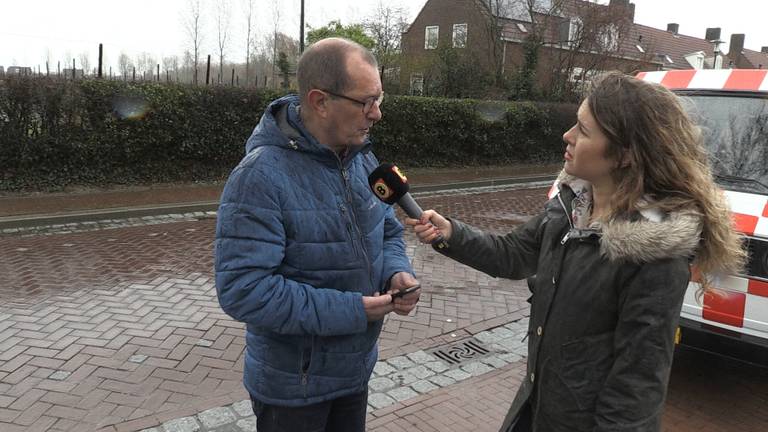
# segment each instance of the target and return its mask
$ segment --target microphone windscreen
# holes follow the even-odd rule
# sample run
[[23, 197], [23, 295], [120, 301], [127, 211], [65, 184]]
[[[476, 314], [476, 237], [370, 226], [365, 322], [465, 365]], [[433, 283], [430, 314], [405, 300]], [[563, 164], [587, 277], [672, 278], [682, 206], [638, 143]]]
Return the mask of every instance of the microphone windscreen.
[[369, 185], [376, 196], [381, 200], [390, 205], [394, 204], [409, 191], [409, 186], [406, 178], [394, 164], [388, 163], [383, 163], [371, 173], [368, 178]]

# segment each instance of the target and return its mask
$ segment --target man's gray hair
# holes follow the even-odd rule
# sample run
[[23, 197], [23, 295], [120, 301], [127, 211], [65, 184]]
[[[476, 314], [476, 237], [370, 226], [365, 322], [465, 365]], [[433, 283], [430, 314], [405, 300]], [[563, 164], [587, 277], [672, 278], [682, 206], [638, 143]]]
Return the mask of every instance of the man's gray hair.
[[342, 38], [328, 38], [315, 43], [305, 50], [299, 60], [297, 68], [297, 76], [300, 97], [303, 101], [311, 89], [318, 89], [342, 95], [350, 85], [349, 74], [346, 67], [346, 61], [351, 54], [358, 54], [366, 62], [378, 70], [378, 64], [374, 56], [368, 49], [353, 41]]

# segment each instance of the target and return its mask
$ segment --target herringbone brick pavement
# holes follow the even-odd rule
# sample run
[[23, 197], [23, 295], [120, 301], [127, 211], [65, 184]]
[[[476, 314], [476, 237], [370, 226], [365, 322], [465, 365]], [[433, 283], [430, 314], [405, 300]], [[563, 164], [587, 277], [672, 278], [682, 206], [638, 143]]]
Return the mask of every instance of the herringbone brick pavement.
[[[219, 309], [211, 276], [214, 219], [48, 236], [0, 236], [0, 431], [135, 431], [247, 398], [241, 383], [244, 326], [233, 321]], [[408, 251], [424, 286], [420, 305], [411, 317], [388, 315], [381, 338], [381, 359], [442, 345], [521, 318], [527, 314], [525, 283], [493, 279], [439, 256], [407, 234]], [[664, 431], [762, 431], [767, 429], [768, 370], [682, 349], [677, 350], [664, 421]], [[494, 431], [511, 401], [524, 367], [522, 361], [371, 413], [369, 429], [376, 432], [452, 430]], [[540, 209], [546, 189], [540, 189], [474, 194], [418, 196], [420, 204], [492, 231], [505, 232]]]
[[[137, 430], [206, 409], [246, 398], [241, 382], [244, 326], [230, 319], [219, 309], [212, 280], [212, 249], [215, 220], [204, 220], [50, 236], [0, 237], [0, 382], [0, 430]], [[493, 279], [438, 256], [407, 234], [408, 249], [425, 287], [417, 312], [409, 317], [389, 316], [381, 339], [382, 357], [407, 351], [409, 346], [435, 346], [453, 338], [497, 325], [524, 310], [525, 288], [521, 283]], [[541, 205], [544, 189], [469, 195], [420, 197], [423, 207], [431, 207], [493, 230], [507, 230]]]

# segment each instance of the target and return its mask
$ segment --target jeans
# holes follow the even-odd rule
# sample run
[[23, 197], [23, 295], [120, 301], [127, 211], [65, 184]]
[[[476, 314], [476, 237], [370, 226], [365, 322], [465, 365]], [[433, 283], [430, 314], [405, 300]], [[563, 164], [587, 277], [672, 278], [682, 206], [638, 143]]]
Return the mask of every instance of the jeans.
[[368, 392], [366, 391], [311, 405], [299, 407], [284, 407], [267, 404], [259, 401], [251, 397], [254, 412], [257, 418], [257, 431], [262, 432], [365, 432], [365, 426]]

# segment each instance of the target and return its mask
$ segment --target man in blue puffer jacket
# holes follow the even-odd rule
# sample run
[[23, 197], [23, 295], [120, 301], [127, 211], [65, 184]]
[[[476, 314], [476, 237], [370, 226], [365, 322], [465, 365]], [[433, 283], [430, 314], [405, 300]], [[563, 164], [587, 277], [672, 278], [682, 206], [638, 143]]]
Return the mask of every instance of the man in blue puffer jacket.
[[270, 104], [246, 145], [246, 155], [232, 173], [223, 192], [218, 215], [215, 250], [216, 287], [221, 308], [230, 316], [247, 324], [244, 384], [251, 396], [259, 432], [364, 431], [367, 402], [367, 383], [377, 359], [377, 342], [384, 316], [392, 311], [406, 316], [418, 302], [418, 291], [394, 300], [390, 294], [416, 284], [402, 237], [403, 230], [391, 207], [380, 202], [369, 189], [366, 177], [379, 163], [369, 150], [368, 129], [381, 118], [380, 105], [383, 95], [375, 58], [363, 47], [346, 39], [331, 38], [315, 43], [300, 57], [297, 73], [300, 96], [283, 97]]

